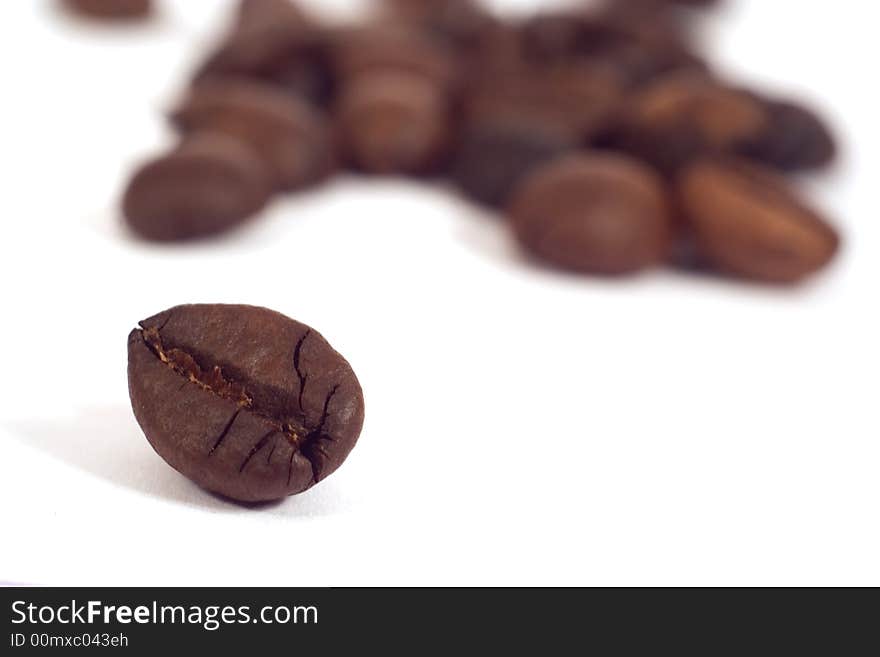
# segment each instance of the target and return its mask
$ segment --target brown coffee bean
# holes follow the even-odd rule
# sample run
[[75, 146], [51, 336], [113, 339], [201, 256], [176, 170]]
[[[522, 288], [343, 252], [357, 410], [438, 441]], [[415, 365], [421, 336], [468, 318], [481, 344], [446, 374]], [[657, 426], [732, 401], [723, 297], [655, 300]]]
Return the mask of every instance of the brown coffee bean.
[[477, 202], [491, 206], [504, 206], [518, 183], [533, 170], [539, 166], [577, 148], [578, 144], [571, 132], [551, 123], [521, 116], [488, 116], [483, 120], [472, 121], [460, 136], [452, 167], [452, 177], [459, 188], [469, 197]]
[[235, 29], [240, 30], [258, 29], [277, 24], [284, 24], [304, 26], [310, 24], [310, 20], [303, 10], [291, 0], [240, 0], [237, 11]]
[[425, 173], [437, 166], [449, 149], [449, 109], [447, 96], [426, 78], [397, 71], [380, 72], [374, 71], [348, 80], [342, 89], [337, 113], [342, 147], [353, 167], [371, 173]]
[[198, 69], [194, 77], [196, 82], [214, 78], [244, 77], [272, 83], [293, 94], [299, 95], [319, 104], [327, 103], [334, 93], [334, 82], [329, 59], [329, 41], [327, 31], [315, 25], [295, 8], [283, 9], [273, 2], [242, 6], [238, 21], [228, 36]]
[[765, 132], [768, 125], [768, 116], [763, 105], [747, 93], [727, 87], [706, 76], [687, 74], [662, 78], [635, 95], [631, 100], [619, 130], [618, 146], [647, 161], [665, 173], [673, 174], [694, 159], [714, 153], [732, 152]]
[[332, 47], [331, 54], [335, 76], [343, 82], [369, 73], [394, 71], [423, 77], [444, 90], [456, 90], [461, 82], [458, 58], [454, 50], [444, 44], [428, 38], [422, 33], [405, 24], [392, 23], [380, 25], [369, 25], [339, 30], [333, 33], [331, 39]]
[[764, 130], [742, 146], [739, 150], [741, 154], [765, 164], [786, 171], [793, 171], [826, 167], [833, 162], [837, 153], [836, 141], [829, 127], [816, 113], [800, 104], [787, 101], [768, 100], [763, 102], [769, 118]]
[[623, 88], [620, 80], [613, 70], [585, 62], [564, 62], [539, 66], [515, 66], [508, 70], [496, 70], [483, 78], [474, 80], [463, 101], [465, 120], [470, 123], [478, 122], [525, 121], [544, 124], [557, 131], [569, 133], [575, 142], [585, 143], [606, 130], [618, 112], [623, 98]]
[[667, 13], [674, 9], [683, 7], [699, 9], [713, 8], [722, 4], [721, 0], [606, 0], [603, 8], [610, 11], [627, 12], [641, 12], [649, 16]]
[[616, 69], [621, 78], [632, 87], [640, 86], [662, 75], [681, 71], [706, 70], [706, 63], [693, 53], [674, 23], [660, 20], [644, 20], [628, 13], [585, 11], [571, 11], [540, 14], [526, 23], [523, 28], [523, 47], [528, 57], [542, 62], [586, 58], [595, 63], [600, 61]]
[[141, 19], [150, 15], [153, 10], [152, 0], [64, 0], [64, 5], [71, 11], [81, 16], [99, 19], [122, 20]]
[[657, 175], [641, 163], [622, 155], [591, 153], [571, 156], [550, 163], [534, 171], [521, 185], [511, 200], [508, 213], [515, 235], [526, 250], [543, 261], [562, 268], [601, 274], [623, 274], [637, 271], [662, 262], [667, 256], [670, 248], [672, 221], [666, 189]]
[[430, 36], [443, 41], [461, 50], [467, 50], [478, 48], [486, 34], [497, 26], [498, 21], [478, 3], [473, 0], [384, 0], [384, 4], [391, 19], [398, 19], [413, 23]]
[[323, 179], [332, 171], [335, 160], [335, 147], [330, 127], [323, 117], [306, 101], [262, 83], [236, 79], [217, 79], [196, 84], [172, 115], [175, 123], [184, 133], [211, 131], [226, 134], [245, 141], [259, 153], [274, 175], [277, 188], [282, 189], [298, 189]]
[[363, 425], [364, 405], [361, 387], [349, 364], [315, 330], [270, 310], [251, 306], [219, 305], [190, 305], [173, 308], [141, 322], [128, 338], [128, 371], [129, 389], [133, 411], [150, 444], [168, 464], [204, 488], [239, 501], [254, 502], [274, 500], [305, 491], [337, 470], [355, 445]]
[[726, 159], [700, 161], [687, 168], [679, 178], [678, 193], [680, 205], [686, 220], [694, 232], [701, 252], [718, 268], [733, 274], [760, 281], [787, 283], [798, 281], [826, 266], [838, 251], [840, 241], [837, 233], [820, 215], [797, 198], [781, 177], [769, 170], [741, 160]]
[[130, 182], [123, 199], [123, 212], [129, 226], [142, 238], [154, 241], [182, 241], [208, 236], [231, 229], [259, 211], [268, 199], [271, 186], [271, 177], [263, 162], [251, 148], [238, 140], [224, 135], [201, 133], [188, 138], [173, 152], [149, 163], [138, 170]]

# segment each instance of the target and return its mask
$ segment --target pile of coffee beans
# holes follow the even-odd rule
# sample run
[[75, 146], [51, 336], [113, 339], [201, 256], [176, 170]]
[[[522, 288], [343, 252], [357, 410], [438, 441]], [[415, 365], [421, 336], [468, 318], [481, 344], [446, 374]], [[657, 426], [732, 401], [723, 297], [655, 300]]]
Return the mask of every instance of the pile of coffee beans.
[[[449, 181], [471, 200], [498, 210], [525, 251], [540, 263], [581, 272], [616, 276], [663, 264], [775, 283], [796, 282], [828, 265], [839, 248], [839, 236], [819, 212], [798, 196], [785, 174], [825, 167], [835, 159], [835, 141], [823, 120], [805, 106], [726, 82], [694, 48], [693, 32], [700, 13], [719, 3], [709, 0], [607, 0], [512, 21], [494, 16], [474, 0], [377, 0], [372, 20], [343, 26], [322, 26], [289, 0], [241, 0], [233, 26], [197, 71], [171, 118], [181, 140], [176, 148], [138, 170], [124, 196], [124, 213], [131, 228], [143, 238], [164, 242], [201, 238], [231, 229], [256, 214], [273, 196], [314, 187], [339, 170]], [[82, 6], [113, 4], [94, 0]]]
[[364, 401], [359, 381], [345, 359], [315, 330], [268, 309], [241, 305], [191, 305], [174, 307], [143, 321], [128, 337], [128, 371], [130, 398], [135, 415], [152, 447], [171, 466], [207, 490], [244, 502], [265, 502], [303, 492], [333, 473], [349, 454], [358, 439], [364, 419]]

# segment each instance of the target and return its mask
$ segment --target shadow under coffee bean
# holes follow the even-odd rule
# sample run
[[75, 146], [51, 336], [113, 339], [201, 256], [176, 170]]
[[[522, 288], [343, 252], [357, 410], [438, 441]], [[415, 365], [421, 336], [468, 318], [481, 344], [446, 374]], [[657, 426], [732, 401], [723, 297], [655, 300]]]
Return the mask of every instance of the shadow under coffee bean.
[[242, 502], [272, 501], [305, 491], [332, 474], [348, 456], [359, 436], [365, 415], [362, 389], [349, 364], [316, 330], [273, 311], [259, 307], [239, 305], [188, 305], [171, 308], [141, 322], [128, 338], [128, 380], [133, 411], [150, 444], [167, 463], [203, 488]]

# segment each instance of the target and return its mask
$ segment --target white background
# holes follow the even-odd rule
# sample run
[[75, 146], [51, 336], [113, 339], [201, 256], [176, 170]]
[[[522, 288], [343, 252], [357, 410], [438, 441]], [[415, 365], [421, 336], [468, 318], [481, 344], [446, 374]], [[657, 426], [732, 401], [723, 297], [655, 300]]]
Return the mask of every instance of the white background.
[[[575, 277], [534, 269], [523, 262], [499, 222], [442, 191], [404, 183], [344, 179], [317, 192], [279, 201], [258, 221], [228, 238], [194, 247], [155, 247], [132, 241], [119, 224], [115, 203], [131, 166], [171, 141], [162, 116], [195, 59], [218, 32], [227, 2], [166, 2], [163, 18], [147, 28], [101, 29], [69, 20], [40, 0], [0, 2], [2, 97], [0, 131], [3, 314], [0, 389], [0, 581], [49, 584], [458, 585], [880, 585], [880, 422], [878, 418], [880, 234], [877, 207], [880, 142], [876, 104], [877, 8], [873, 2], [729, 0], [729, 9], [707, 20], [705, 41], [731, 76], [809, 97], [836, 120], [846, 144], [846, 158], [834, 173], [803, 184], [844, 230], [847, 247], [834, 268], [798, 289], [768, 289], [662, 271], [619, 282]], [[126, 335], [139, 319], [183, 302], [243, 302], [268, 306], [315, 326], [350, 360], [366, 389], [367, 421], [357, 449], [339, 473], [306, 494], [256, 510], [232, 505], [198, 489], [154, 455], [130, 412], [126, 382]], [[342, 14], [355, 3], [319, 3]], [[497, 1], [508, 10], [539, 5]]]

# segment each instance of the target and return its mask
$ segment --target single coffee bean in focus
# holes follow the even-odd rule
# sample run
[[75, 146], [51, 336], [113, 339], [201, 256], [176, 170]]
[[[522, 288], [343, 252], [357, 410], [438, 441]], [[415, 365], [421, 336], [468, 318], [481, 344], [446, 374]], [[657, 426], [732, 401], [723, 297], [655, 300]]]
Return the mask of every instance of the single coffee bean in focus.
[[241, 305], [188, 305], [172, 308], [143, 321], [128, 337], [128, 380], [133, 411], [150, 444], [168, 464], [205, 489], [242, 502], [271, 501], [305, 491], [333, 473], [347, 457], [358, 439], [365, 415], [362, 389], [350, 365], [316, 330], [265, 308]]

